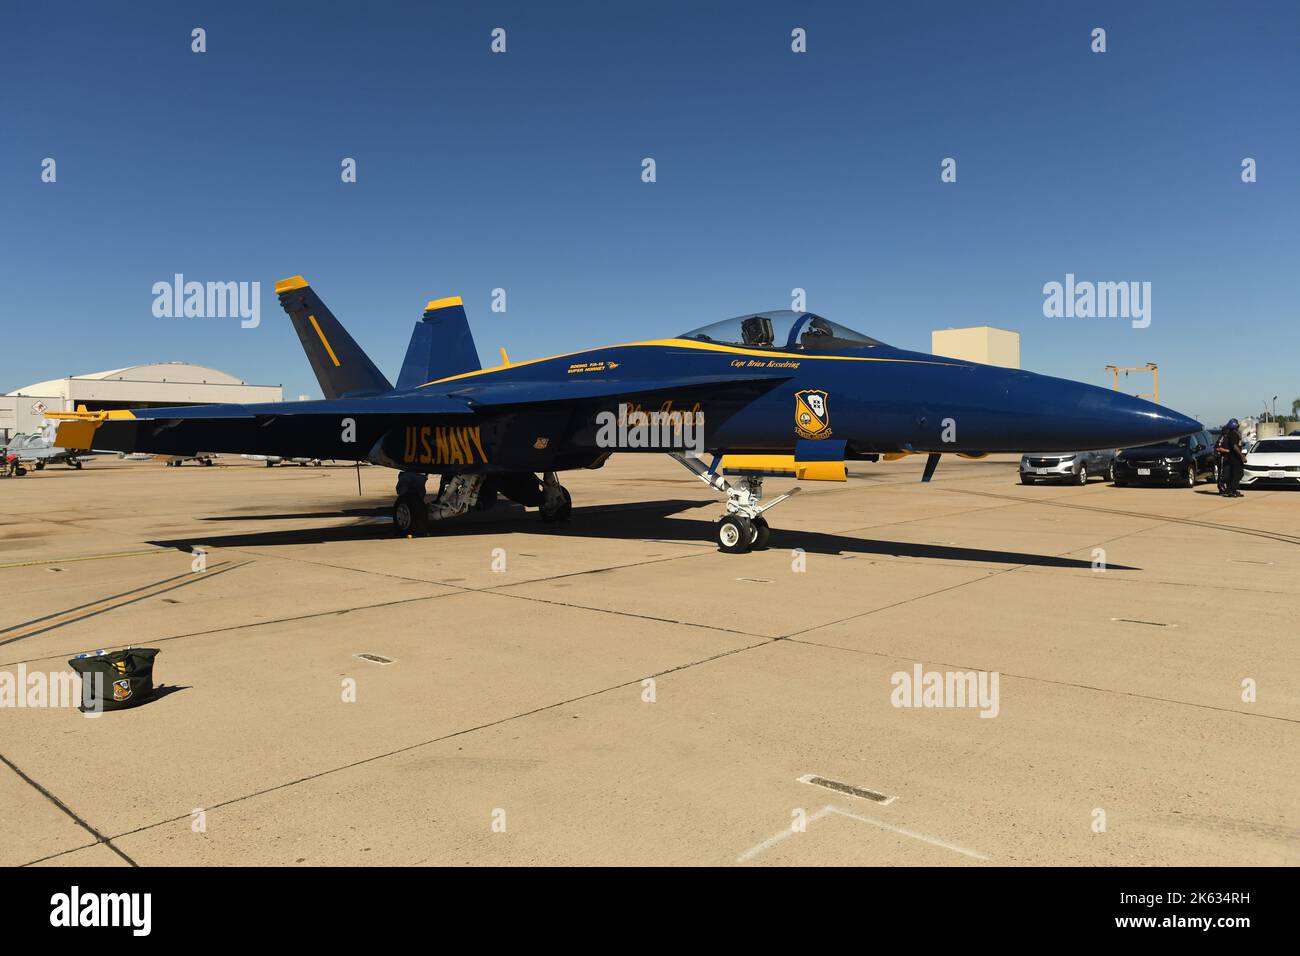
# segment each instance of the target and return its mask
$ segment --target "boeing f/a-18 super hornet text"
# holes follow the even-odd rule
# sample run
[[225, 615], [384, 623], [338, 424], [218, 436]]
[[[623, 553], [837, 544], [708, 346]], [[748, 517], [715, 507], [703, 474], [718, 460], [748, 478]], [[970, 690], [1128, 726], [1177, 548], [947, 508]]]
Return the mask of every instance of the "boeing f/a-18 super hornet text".
[[[565, 470], [600, 468], [612, 453], [667, 453], [727, 498], [716, 532], [722, 551], [739, 552], [767, 544], [766, 512], [789, 495], [762, 502], [763, 478], [782, 475], [805, 480], [845, 480], [845, 462], [928, 454], [923, 480], [929, 480], [943, 452], [977, 457], [992, 452], [1132, 446], [1199, 431], [1199, 422], [1146, 401], [1087, 384], [894, 348], [815, 314], [783, 311], [750, 314], [672, 336], [482, 369], [460, 297], [431, 300], [415, 328], [395, 386], [386, 379], [301, 276], [277, 282], [276, 291], [302, 342], [325, 397], [321, 401], [111, 411], [60, 423], [60, 446], [181, 455], [209, 451], [368, 462], [400, 471], [392, 517], [398, 534], [424, 533], [430, 523], [489, 506], [501, 495], [540, 512], [545, 521], [568, 518], [572, 500], [555, 475]], [[437, 494], [426, 496], [426, 478], [441, 475]]]

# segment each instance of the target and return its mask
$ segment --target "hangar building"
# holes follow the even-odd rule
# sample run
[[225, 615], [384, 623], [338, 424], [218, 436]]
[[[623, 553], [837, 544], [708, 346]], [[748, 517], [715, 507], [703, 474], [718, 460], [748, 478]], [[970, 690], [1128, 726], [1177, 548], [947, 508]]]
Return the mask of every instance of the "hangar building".
[[184, 362], [167, 362], [133, 366], [36, 383], [0, 396], [0, 436], [6, 437], [41, 430], [45, 411], [74, 411], [82, 405], [89, 411], [112, 409], [223, 403], [250, 403], [283, 401], [281, 385], [253, 385], [226, 372]]

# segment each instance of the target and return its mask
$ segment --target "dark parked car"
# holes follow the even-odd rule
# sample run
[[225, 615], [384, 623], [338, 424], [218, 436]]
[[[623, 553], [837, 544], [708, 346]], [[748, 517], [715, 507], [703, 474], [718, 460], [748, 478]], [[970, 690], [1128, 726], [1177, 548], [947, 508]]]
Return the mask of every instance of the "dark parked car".
[[1201, 431], [1172, 441], [1122, 450], [1114, 461], [1114, 483], [1119, 486], [1142, 483], [1176, 484], [1191, 487], [1202, 478], [1209, 480], [1216, 479], [1217, 459], [1213, 441], [1207, 431]]

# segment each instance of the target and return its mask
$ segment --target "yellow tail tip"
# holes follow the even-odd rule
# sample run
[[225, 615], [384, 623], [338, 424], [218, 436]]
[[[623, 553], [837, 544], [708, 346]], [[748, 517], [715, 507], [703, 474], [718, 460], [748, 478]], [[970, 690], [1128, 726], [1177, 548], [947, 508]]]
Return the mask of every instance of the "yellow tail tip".
[[275, 285], [275, 292], [279, 294], [300, 289], [305, 288], [310, 284], [304, 277], [299, 275], [280, 280]]
[[453, 296], [429, 301], [426, 306], [425, 312], [433, 311], [454, 306], [462, 306], [463, 302], [461, 296]]

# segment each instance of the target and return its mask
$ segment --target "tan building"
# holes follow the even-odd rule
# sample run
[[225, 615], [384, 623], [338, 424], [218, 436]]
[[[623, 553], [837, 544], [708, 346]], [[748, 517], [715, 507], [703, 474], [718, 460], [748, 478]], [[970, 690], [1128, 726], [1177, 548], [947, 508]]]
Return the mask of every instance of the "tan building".
[[932, 331], [931, 352], [936, 355], [960, 359], [1009, 368], [1020, 368], [1020, 337], [1018, 333], [987, 326], [972, 327]]
[[41, 382], [0, 395], [0, 435], [8, 436], [40, 430], [46, 411], [75, 411], [80, 405], [91, 411], [122, 408], [163, 407], [198, 404], [279, 402], [283, 400], [282, 386], [253, 385], [228, 373], [179, 361], [135, 366]]

